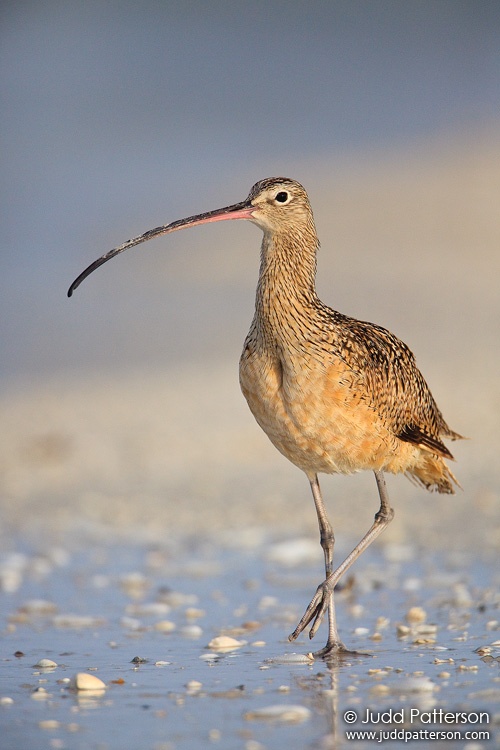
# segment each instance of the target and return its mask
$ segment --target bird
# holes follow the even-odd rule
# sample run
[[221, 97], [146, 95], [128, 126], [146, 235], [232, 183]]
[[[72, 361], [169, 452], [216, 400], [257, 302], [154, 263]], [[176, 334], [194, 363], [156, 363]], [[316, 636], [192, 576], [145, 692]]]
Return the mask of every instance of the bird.
[[[310, 201], [304, 187], [292, 178], [274, 177], [257, 181], [244, 201], [157, 227], [110, 250], [87, 267], [69, 287], [68, 296], [98, 267], [122, 252], [148, 240], [185, 228], [226, 220], [249, 220], [263, 231], [254, 316], [240, 357], [239, 376], [241, 389], [256, 420], [277, 450], [307, 475], [315, 507], [324, 559], [325, 576], [289, 640], [294, 641], [310, 624], [309, 637], [313, 638], [327, 614], [328, 634], [325, 646], [311, 656], [326, 659], [351, 653], [338, 636], [333, 591], [343, 575], [394, 518], [385, 479], [386, 473], [402, 473], [426, 490], [452, 495], [459, 484], [445, 460], [454, 459], [443, 439], [457, 440], [463, 437], [449, 428], [437, 405], [409, 347], [386, 328], [342, 314], [324, 304], [317, 295], [315, 281], [319, 242]], [[320, 488], [318, 474], [350, 474], [364, 470], [374, 471], [380, 505], [371, 526], [351, 552], [335, 569], [333, 565], [335, 538]]]

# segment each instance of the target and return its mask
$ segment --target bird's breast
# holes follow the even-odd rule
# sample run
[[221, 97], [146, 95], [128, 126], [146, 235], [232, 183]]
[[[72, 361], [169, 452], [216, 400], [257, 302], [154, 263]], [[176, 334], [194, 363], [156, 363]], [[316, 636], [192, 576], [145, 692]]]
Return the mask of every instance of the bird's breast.
[[240, 361], [240, 382], [243, 393], [256, 420], [278, 450], [297, 466], [308, 473], [350, 473], [364, 468], [377, 469], [385, 464], [394, 439], [382, 425], [355, 375], [340, 358], [331, 356], [323, 361], [308, 356], [306, 352], [283, 356], [278, 347], [266, 347], [248, 337]]

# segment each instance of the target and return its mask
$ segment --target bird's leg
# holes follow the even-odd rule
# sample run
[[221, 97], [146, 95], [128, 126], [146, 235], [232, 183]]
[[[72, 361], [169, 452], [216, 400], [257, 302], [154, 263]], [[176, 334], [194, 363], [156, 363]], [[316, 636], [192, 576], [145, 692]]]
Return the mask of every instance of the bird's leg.
[[[317, 475], [315, 474], [311, 476], [308, 476], [314, 500], [320, 533], [320, 543], [324, 553], [326, 579], [333, 573], [333, 556], [335, 540], [333, 530], [326, 512]], [[344, 647], [339, 638], [337, 630], [336, 621], [333, 588], [328, 597], [328, 607], [329, 619], [328, 638], [327, 643], [323, 649], [315, 655], [322, 655]]]
[[304, 615], [295, 630], [288, 639], [295, 640], [298, 636], [312, 620], [313, 623], [308, 636], [313, 638], [319, 627], [329, 606], [331, 596], [338, 581], [346, 571], [372, 542], [388, 525], [394, 517], [394, 512], [390, 505], [384, 476], [382, 471], [374, 471], [380, 498], [380, 510], [376, 513], [373, 525], [352, 551], [334, 572], [330, 574], [318, 588]]

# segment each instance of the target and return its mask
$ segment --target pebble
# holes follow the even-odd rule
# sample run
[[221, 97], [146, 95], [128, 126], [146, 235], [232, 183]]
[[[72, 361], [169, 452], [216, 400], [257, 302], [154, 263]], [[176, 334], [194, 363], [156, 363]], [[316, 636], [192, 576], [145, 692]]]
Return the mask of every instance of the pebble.
[[86, 672], [82, 672], [74, 674], [70, 681], [70, 688], [73, 690], [86, 690], [103, 691], [106, 689], [106, 685], [100, 678]]
[[197, 693], [201, 690], [202, 686], [201, 682], [197, 680], [191, 680], [186, 684], [186, 688], [189, 695], [193, 695]]
[[273, 721], [294, 724], [301, 723], [308, 720], [311, 716], [311, 711], [307, 708], [301, 705], [275, 704], [244, 713], [244, 719], [249, 720], [258, 720]]
[[14, 701], [11, 697], [7, 696], [4, 696], [0, 697], [0, 705], [11, 705], [15, 702]]
[[397, 685], [396, 690], [403, 693], [408, 692], [414, 693], [433, 692], [436, 688], [436, 684], [426, 676], [411, 676], [401, 680]]
[[267, 551], [265, 556], [268, 561], [279, 564], [285, 567], [292, 567], [301, 565], [308, 562], [316, 562], [318, 558], [318, 543], [309, 538], [299, 538], [282, 542], [271, 545]]
[[121, 626], [129, 630], [140, 630], [142, 627], [142, 623], [139, 619], [127, 616], [123, 616], [120, 621]]
[[423, 636], [425, 637], [419, 636], [421, 637], [416, 637], [413, 641], [414, 646], [415, 645], [431, 645], [435, 644], [436, 640], [434, 637], [430, 636]]
[[[238, 686], [224, 690], [219, 690], [210, 692], [209, 695], [212, 697], [217, 698], [230, 699], [229, 700], [241, 698], [242, 695], [245, 694], [245, 685], [238, 685]], [[260, 694], [257, 688], [254, 692], [254, 694]]]
[[48, 719], [46, 720], [42, 720], [38, 722], [39, 729], [40, 728], [46, 730], [52, 730], [60, 728], [61, 724], [60, 722], [54, 719]]
[[252, 739], [247, 741], [244, 747], [244, 750], [266, 750], [266, 748], [264, 745], [257, 741]]
[[172, 608], [165, 602], [151, 602], [149, 603], [131, 603], [126, 606], [125, 610], [126, 614], [133, 617], [148, 616], [156, 616], [168, 613]]
[[435, 658], [433, 661], [434, 665], [435, 664], [454, 663], [454, 659], [451, 657], [450, 657], [446, 659]]
[[404, 637], [410, 634], [412, 629], [408, 626], [403, 624], [398, 624], [396, 628], [396, 630], [398, 637]]
[[210, 641], [207, 647], [215, 651], [223, 652], [235, 650], [245, 645], [246, 645], [246, 641], [240, 641], [228, 636], [218, 636]]
[[40, 578], [45, 578], [52, 572], [53, 566], [50, 561], [43, 557], [34, 557], [31, 562], [30, 567], [31, 573]]
[[160, 632], [166, 633], [170, 633], [176, 629], [176, 625], [173, 621], [167, 620], [161, 620], [154, 624], [154, 629]]
[[111, 585], [111, 580], [109, 576], [101, 574], [97, 574], [91, 577], [90, 583], [93, 587], [97, 589], [102, 589], [106, 588]]
[[209, 662], [215, 662], [219, 660], [221, 658], [212, 652], [208, 652], [210, 653], [205, 653], [200, 655], [199, 658], [204, 661]]
[[487, 654], [491, 654], [491, 646], [479, 646], [479, 648], [475, 648], [474, 651], [475, 654], [479, 654], [479, 656], [486, 656]]
[[402, 583], [402, 588], [404, 591], [413, 592], [418, 591], [422, 586], [422, 582], [420, 578], [414, 577], [409, 577]]
[[173, 608], [193, 606], [198, 603], [198, 597], [194, 594], [186, 594], [174, 591], [164, 591], [159, 594], [161, 601], [166, 603]]
[[49, 693], [47, 692], [46, 688], [40, 687], [38, 687], [33, 690], [31, 694], [31, 698], [34, 700], [45, 700], [49, 697]]
[[350, 611], [351, 615], [355, 618], [357, 618], [361, 617], [364, 613], [365, 609], [363, 605], [359, 603], [355, 603], [350, 606]]
[[453, 592], [454, 602], [455, 606], [460, 607], [469, 608], [473, 603], [473, 598], [466, 586], [462, 583], [456, 583], [453, 588]]
[[195, 607], [188, 607], [185, 611], [185, 617], [189, 620], [193, 620], [203, 618], [206, 614], [205, 610]]
[[427, 615], [426, 611], [422, 607], [418, 606], [414, 606], [409, 609], [406, 614], [406, 621], [412, 624], [421, 623], [425, 622]]
[[151, 586], [150, 580], [140, 572], [132, 572], [120, 578], [120, 585], [127, 595], [128, 595], [132, 598], [137, 598], [143, 595], [146, 590]]
[[387, 685], [383, 684], [380, 683], [373, 686], [369, 688], [369, 693], [373, 695], [385, 695], [389, 693], [390, 689]]
[[54, 626], [62, 628], [72, 628], [76, 629], [97, 627], [103, 625], [105, 621], [99, 617], [71, 614], [64, 615], [56, 615], [52, 621]]
[[179, 629], [179, 633], [186, 638], [191, 638], [195, 639], [200, 637], [203, 633], [202, 629], [199, 625], [191, 624], [190, 625], [186, 625]]
[[3, 565], [0, 569], [0, 590], [1, 590], [7, 593], [14, 593], [19, 589], [23, 581], [23, 576], [22, 571], [14, 567], [10, 568]]
[[24, 574], [28, 565], [28, 557], [20, 552], [14, 552], [5, 559], [0, 566], [0, 591], [4, 591], [8, 594], [12, 594], [19, 589], [23, 581]]
[[246, 634], [262, 626], [259, 622], [254, 624], [250, 622], [251, 623], [242, 623], [242, 625], [226, 628], [225, 629], [225, 634], [230, 636], [237, 637]]
[[25, 613], [39, 615], [54, 614], [57, 610], [57, 606], [52, 602], [47, 600], [39, 599], [33, 599], [27, 601], [19, 607], [19, 611]]
[[268, 663], [283, 664], [310, 664], [314, 661], [314, 657], [310, 654], [296, 653], [288, 653], [272, 657], [265, 661]]
[[168, 661], [161, 661], [161, 660], [155, 662], [155, 666], [166, 666], [172, 663]]
[[238, 619], [246, 616], [248, 612], [248, 605], [246, 604], [241, 604], [233, 610], [233, 615]]
[[250, 632], [261, 628], [262, 626], [262, 622], [257, 620], [248, 620], [244, 622], [243, 622], [241, 626], [244, 632]]
[[435, 634], [437, 631], [437, 625], [429, 623], [420, 623], [415, 625], [414, 632], [420, 635], [429, 634]]
[[55, 661], [45, 658], [41, 658], [34, 666], [34, 668], [47, 669], [52, 669], [57, 667], [58, 665]]
[[258, 605], [259, 610], [266, 610], [273, 607], [277, 606], [279, 602], [278, 597], [267, 595], [262, 597]]

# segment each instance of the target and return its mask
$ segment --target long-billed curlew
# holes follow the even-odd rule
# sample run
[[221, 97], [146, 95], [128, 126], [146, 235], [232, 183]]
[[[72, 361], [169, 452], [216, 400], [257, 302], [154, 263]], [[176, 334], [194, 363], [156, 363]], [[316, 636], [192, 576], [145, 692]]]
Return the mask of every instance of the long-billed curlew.
[[[92, 263], [71, 285], [68, 296], [100, 265], [127, 249], [158, 236], [192, 226], [224, 220], [248, 219], [263, 230], [260, 271], [256, 296], [255, 314], [240, 359], [240, 385], [253, 415], [278, 450], [307, 475], [313, 493], [327, 573], [289, 640], [294, 640], [311, 622], [310, 639], [314, 636], [328, 609], [329, 615], [328, 641], [316, 656], [326, 656], [346, 650], [338, 636], [332, 591], [343, 574], [392, 520], [394, 513], [389, 501], [383, 472], [403, 473], [427, 489], [452, 494], [457, 481], [443, 459], [453, 459], [441, 438], [457, 439], [462, 437], [448, 427], [408, 347], [389, 331], [371, 323], [359, 321], [332, 310], [320, 301], [315, 291], [316, 253], [319, 244], [307, 192], [298, 182], [285, 178], [268, 178], [255, 184], [243, 202], [160, 226], [122, 244]], [[368, 469], [374, 471], [381, 504], [370, 529], [343, 562], [333, 570], [334, 534], [323, 503], [317, 473], [349, 473]]]

